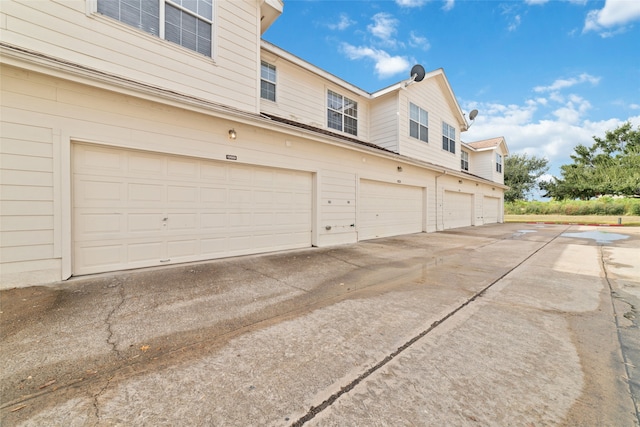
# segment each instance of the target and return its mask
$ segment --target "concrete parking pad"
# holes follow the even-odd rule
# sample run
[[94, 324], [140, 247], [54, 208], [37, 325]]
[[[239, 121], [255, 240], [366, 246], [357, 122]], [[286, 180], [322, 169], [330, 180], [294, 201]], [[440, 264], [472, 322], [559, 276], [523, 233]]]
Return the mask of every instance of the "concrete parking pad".
[[434, 425], [569, 425], [638, 426], [640, 350], [637, 314], [640, 285], [640, 228], [616, 227], [614, 232], [627, 238], [608, 240], [588, 238], [594, 232], [609, 233], [606, 227], [534, 224], [502, 224], [403, 236], [323, 249], [312, 249], [81, 278], [49, 286], [2, 291], [0, 321], [1, 425], [96, 425], [270, 425], [279, 426], [302, 425]]

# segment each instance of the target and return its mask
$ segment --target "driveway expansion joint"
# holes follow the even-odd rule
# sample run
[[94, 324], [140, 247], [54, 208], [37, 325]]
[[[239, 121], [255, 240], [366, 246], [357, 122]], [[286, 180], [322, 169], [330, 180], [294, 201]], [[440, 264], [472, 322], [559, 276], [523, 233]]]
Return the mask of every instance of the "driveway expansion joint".
[[440, 319], [435, 321], [425, 330], [415, 336], [387, 356], [379, 362], [361, 374], [355, 379], [325, 400], [317, 406], [312, 406], [306, 414], [290, 425], [290, 427], [300, 427], [320, 413], [335, 403], [340, 397], [353, 389], [363, 381], [386, 365], [418, 341], [426, 336], [437, 327], [469, 305], [477, 299], [483, 297], [488, 290], [541, 251], [568, 230], [572, 226], [569, 226], [539, 247], [518, 263], [457, 307], [445, 315]]

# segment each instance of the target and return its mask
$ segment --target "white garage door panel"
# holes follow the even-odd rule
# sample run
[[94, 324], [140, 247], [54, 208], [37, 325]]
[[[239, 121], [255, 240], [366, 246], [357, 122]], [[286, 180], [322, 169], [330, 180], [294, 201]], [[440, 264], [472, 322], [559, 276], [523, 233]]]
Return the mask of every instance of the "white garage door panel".
[[73, 253], [74, 275], [85, 274], [213, 258], [311, 246], [312, 177], [310, 173], [219, 162], [175, 156], [78, 144], [74, 146], [73, 167]]
[[444, 220], [444, 229], [471, 226], [472, 222], [473, 195], [468, 193], [445, 191], [444, 196], [443, 216]]
[[366, 180], [361, 180], [359, 191], [359, 240], [364, 240], [383, 237], [423, 232], [423, 188], [417, 187]]
[[486, 224], [493, 223], [497, 223], [499, 218], [500, 212], [500, 198], [490, 197], [485, 196], [483, 200], [483, 222]]

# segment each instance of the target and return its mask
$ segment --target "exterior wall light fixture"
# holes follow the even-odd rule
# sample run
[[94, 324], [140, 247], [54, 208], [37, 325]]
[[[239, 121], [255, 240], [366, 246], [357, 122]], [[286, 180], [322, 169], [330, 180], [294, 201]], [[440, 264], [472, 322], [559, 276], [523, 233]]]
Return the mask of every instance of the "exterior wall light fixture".
[[404, 169], [400, 166], [398, 166], [397, 169], [398, 172], [402, 172], [403, 170]]
[[228, 131], [229, 138], [232, 140], [236, 140], [237, 136], [237, 132], [233, 128]]

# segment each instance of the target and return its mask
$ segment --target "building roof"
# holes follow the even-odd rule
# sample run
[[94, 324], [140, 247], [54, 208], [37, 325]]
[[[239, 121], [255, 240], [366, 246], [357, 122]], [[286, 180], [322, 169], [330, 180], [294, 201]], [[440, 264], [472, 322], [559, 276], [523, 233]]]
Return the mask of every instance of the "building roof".
[[503, 144], [507, 153], [509, 152], [506, 142], [505, 138], [501, 136], [502, 137], [498, 137], [472, 142], [464, 142], [465, 145], [476, 151], [482, 151], [495, 149]]

